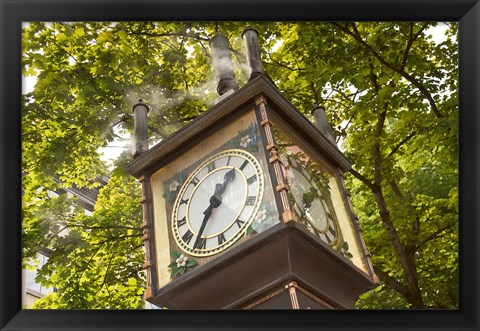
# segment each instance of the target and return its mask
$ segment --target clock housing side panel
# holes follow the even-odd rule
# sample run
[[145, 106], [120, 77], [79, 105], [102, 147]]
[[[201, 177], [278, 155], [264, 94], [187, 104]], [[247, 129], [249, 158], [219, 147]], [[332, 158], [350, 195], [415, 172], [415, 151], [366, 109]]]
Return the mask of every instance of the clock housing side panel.
[[[156, 265], [159, 282], [157, 286], [161, 287], [194, 269], [202, 266], [229, 250], [234, 249], [253, 236], [266, 230], [280, 222], [271, 179], [267, 170], [268, 164], [260, 134], [260, 129], [253, 108], [232, 122], [223, 126], [179, 156], [167, 165], [152, 174], [152, 184], [155, 230]], [[202, 171], [202, 167], [208, 168], [209, 160], [215, 160], [217, 156], [230, 151], [237, 151], [251, 155], [257, 160], [263, 177], [261, 200], [250, 220], [246, 229], [239, 238], [225, 249], [221, 249], [207, 256], [198, 256], [183, 248], [178, 243], [178, 236], [175, 240], [172, 222], [175, 222], [175, 211], [180, 199], [187, 197], [189, 192], [185, 185], [192, 181], [192, 176], [198, 172], [199, 187], [209, 179], [200, 178], [205, 171]], [[220, 172], [223, 164], [216, 164], [217, 169], [212, 170]], [[213, 196], [213, 191], [204, 193], [208, 197]], [[181, 237], [185, 235], [181, 228], [178, 235]], [[203, 218], [203, 208], [197, 212]], [[226, 193], [236, 187], [229, 186]], [[191, 243], [195, 241], [194, 233]], [[193, 202], [188, 206], [193, 208]], [[242, 175], [237, 172], [237, 177]], [[220, 208], [212, 212], [217, 212]]]
[[165, 267], [170, 264], [171, 258], [171, 254], [169, 240], [169, 223], [165, 207], [161, 202], [167, 193], [162, 182], [162, 176], [151, 176], [151, 186], [152, 196], [154, 232], [153, 235], [153, 244], [154, 254], [151, 254], [155, 260], [152, 266], [155, 270], [157, 278], [157, 284], [153, 284], [159, 288], [168, 283], [170, 278], [170, 272], [168, 268]]
[[353, 212], [350, 212], [348, 204], [340, 183], [341, 178], [335, 177], [330, 177], [329, 186], [331, 189], [332, 199], [334, 207], [337, 213], [337, 217], [341, 220], [349, 220], [349, 222], [339, 222], [342, 229], [343, 240], [348, 246], [341, 247], [342, 253], [348, 256], [354, 264], [366, 272], [370, 273], [368, 261], [362, 253], [361, 244], [357, 241], [356, 230], [353, 223], [356, 222]]
[[302, 224], [311, 232], [319, 237], [345, 258], [366, 273], [370, 274], [368, 258], [357, 238], [356, 230], [353, 225], [355, 221], [353, 211], [349, 211], [348, 198], [341, 188], [341, 170], [321, 154], [297, 131], [272, 111], [271, 118], [273, 133], [278, 147], [283, 170], [289, 189], [289, 199], [293, 206], [296, 221]]

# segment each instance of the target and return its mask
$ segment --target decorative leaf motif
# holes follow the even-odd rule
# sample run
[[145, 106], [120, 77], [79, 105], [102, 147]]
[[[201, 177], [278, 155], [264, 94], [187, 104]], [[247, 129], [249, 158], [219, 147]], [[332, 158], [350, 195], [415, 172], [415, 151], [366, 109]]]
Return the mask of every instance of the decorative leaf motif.
[[276, 212], [274, 202], [270, 201], [263, 203], [260, 207], [252, 223], [247, 229], [246, 234], [248, 235], [262, 232], [268, 229], [273, 226], [279, 222]]
[[179, 276], [179, 275], [183, 275], [187, 270], [188, 269], [195, 267], [198, 263], [193, 259], [189, 258], [182, 253], [176, 252], [175, 251], [171, 253], [172, 261], [168, 266], [168, 267], [171, 271], [171, 279], [173, 279]]
[[345, 241], [339, 249], [340, 253], [344, 256], [350, 261], [353, 257], [353, 256], [349, 251], [349, 246], [347, 242]]
[[175, 198], [176, 197], [181, 186], [184, 182], [186, 178], [186, 176], [183, 171], [182, 171], [163, 183], [164, 191], [164, 192], [163, 196], [167, 202], [168, 203], [172, 203]]
[[258, 138], [259, 140], [258, 126], [252, 123], [246, 130], [239, 130], [237, 136], [229, 142], [231, 148], [239, 148], [244, 149], [251, 153], [255, 153], [258, 152]]

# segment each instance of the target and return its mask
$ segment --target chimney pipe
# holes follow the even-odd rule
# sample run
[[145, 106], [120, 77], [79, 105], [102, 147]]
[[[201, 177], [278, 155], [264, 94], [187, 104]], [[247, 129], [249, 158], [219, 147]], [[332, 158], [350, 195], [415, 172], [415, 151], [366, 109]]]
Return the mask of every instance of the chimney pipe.
[[233, 67], [233, 63], [231, 59], [230, 52], [230, 48], [228, 40], [224, 35], [216, 34], [209, 42], [212, 53], [212, 57], [214, 69], [216, 76], [218, 80], [217, 91], [219, 95], [223, 95], [230, 90], [238, 90], [238, 85], [235, 78]]
[[148, 137], [147, 118], [147, 114], [150, 108], [140, 99], [137, 104], [133, 105], [134, 119], [134, 150], [133, 152], [134, 158], [140, 154], [148, 150]]
[[258, 32], [254, 29], [247, 27], [242, 34], [242, 36], [246, 53], [247, 61], [249, 67], [249, 71], [250, 80], [260, 74], [264, 73], [260, 52], [258, 40]]
[[311, 112], [312, 116], [313, 116], [315, 121], [315, 125], [323, 135], [329, 139], [330, 141], [336, 145], [336, 141], [333, 132], [332, 128], [328, 122], [325, 112], [325, 110], [323, 106], [319, 106], [319, 105], [315, 103], [314, 106], [313, 110]]

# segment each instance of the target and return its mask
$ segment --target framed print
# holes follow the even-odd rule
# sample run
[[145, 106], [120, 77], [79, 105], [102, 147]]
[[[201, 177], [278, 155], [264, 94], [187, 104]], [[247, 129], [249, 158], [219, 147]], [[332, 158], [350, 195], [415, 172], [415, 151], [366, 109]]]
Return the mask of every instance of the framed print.
[[[0, 1], [1, 9], [1, 195], [1, 330], [71, 329], [184, 330], [219, 329], [233, 330], [374, 329], [479, 329], [479, 212], [480, 8], [478, 1], [256, 1], [60, 1]], [[117, 147], [113, 161], [103, 158]]]

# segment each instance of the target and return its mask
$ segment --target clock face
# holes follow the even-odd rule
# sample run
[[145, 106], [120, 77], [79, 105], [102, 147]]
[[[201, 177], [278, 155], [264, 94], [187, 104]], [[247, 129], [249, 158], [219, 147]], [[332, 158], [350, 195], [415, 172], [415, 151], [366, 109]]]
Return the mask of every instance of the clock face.
[[172, 232], [177, 245], [186, 253], [193, 256], [209, 256], [220, 252], [231, 246], [244, 234], [256, 215], [262, 198], [264, 186], [264, 179], [260, 164], [256, 158], [248, 152], [236, 149], [223, 151], [211, 157], [198, 166], [188, 177], [182, 186], [175, 201], [172, 216]]
[[302, 220], [306, 221], [307, 228], [317, 235], [324, 241], [333, 246], [337, 244], [339, 235], [335, 212], [331, 203], [328, 193], [328, 183], [321, 184], [318, 175], [312, 174], [305, 165], [289, 156], [288, 161], [290, 166], [292, 177], [290, 188], [294, 201], [294, 208], [297, 215]]

